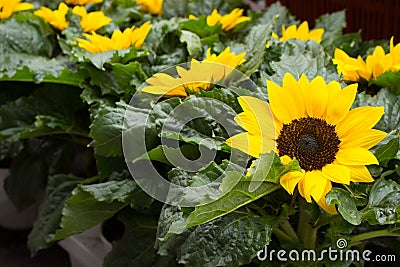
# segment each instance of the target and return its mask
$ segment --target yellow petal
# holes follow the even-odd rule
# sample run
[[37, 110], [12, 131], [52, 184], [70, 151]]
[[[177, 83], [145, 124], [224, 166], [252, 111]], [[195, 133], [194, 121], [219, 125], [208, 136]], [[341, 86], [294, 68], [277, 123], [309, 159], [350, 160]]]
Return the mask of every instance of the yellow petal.
[[317, 203], [320, 207], [328, 213], [333, 215], [336, 214], [337, 214], [337, 209], [336, 211], [335, 205], [328, 205], [326, 202], [326, 197], [325, 197], [327, 193], [331, 190], [332, 186], [329, 180], [324, 191], [323, 195]]
[[323, 167], [322, 171], [326, 178], [333, 182], [337, 183], [346, 184], [350, 184], [350, 172], [349, 170], [346, 166], [333, 163], [334, 164], [328, 164]]
[[307, 113], [310, 117], [319, 118], [323, 118], [324, 113], [325, 114], [328, 103], [328, 93], [327, 86], [325, 80], [320, 76], [315, 77], [310, 83], [309, 87], [305, 91], [305, 105]]
[[330, 102], [327, 109], [326, 120], [329, 124], [335, 125], [346, 116], [354, 101], [357, 91], [357, 84], [353, 84], [346, 87], [342, 90], [336, 95], [336, 99], [334, 101]]
[[322, 196], [324, 192], [326, 185], [326, 183], [329, 181], [322, 175], [321, 171], [313, 170], [315, 171], [305, 172], [304, 181], [304, 196], [308, 202], [311, 202], [311, 197], [309, 196], [312, 196], [314, 200], [318, 201]]
[[293, 171], [295, 172], [291, 172], [287, 173], [281, 177], [280, 182], [281, 186], [290, 194], [293, 194], [293, 192], [296, 186], [301, 179], [303, 179], [304, 175], [304, 173], [297, 171]]
[[297, 118], [296, 115], [297, 112], [295, 107], [296, 104], [293, 98], [293, 95], [289, 95], [287, 91], [286, 91], [276, 84], [270, 81], [267, 81], [268, 95], [272, 111], [277, 118], [279, 120], [283, 123], [290, 123], [292, 120]]
[[375, 156], [371, 152], [364, 148], [357, 147], [355, 148], [351, 148], [341, 149], [337, 152], [336, 157], [336, 159], [339, 164], [348, 165], [362, 165], [379, 164]]
[[341, 120], [336, 126], [336, 131], [340, 139], [344, 138], [344, 137], [357, 131], [364, 131], [372, 128], [381, 118], [384, 113], [384, 107], [371, 107], [367, 106], [365, 107], [359, 107], [349, 111], [346, 117]]
[[234, 120], [240, 123], [237, 123], [247, 130], [252, 134], [256, 135], [260, 135], [266, 138], [270, 137], [272, 139], [275, 135], [275, 126], [273, 117], [269, 106], [266, 102], [254, 97], [248, 96], [242, 96], [237, 98], [244, 112], [238, 115]]
[[239, 133], [226, 140], [226, 142], [230, 147], [235, 148], [242, 151], [247, 154], [257, 158], [262, 154], [270, 152], [274, 149], [275, 145], [273, 140], [264, 140], [261, 136], [257, 136], [251, 135], [247, 133]]
[[350, 178], [352, 182], [373, 182], [374, 180], [371, 175], [366, 166], [348, 166], [348, 168], [350, 172]]
[[373, 129], [368, 129], [368, 130], [352, 133], [341, 139], [341, 142], [339, 147], [342, 149], [354, 147], [361, 147], [366, 149], [370, 149], [384, 139], [387, 135], [388, 134], [384, 132], [379, 130]]

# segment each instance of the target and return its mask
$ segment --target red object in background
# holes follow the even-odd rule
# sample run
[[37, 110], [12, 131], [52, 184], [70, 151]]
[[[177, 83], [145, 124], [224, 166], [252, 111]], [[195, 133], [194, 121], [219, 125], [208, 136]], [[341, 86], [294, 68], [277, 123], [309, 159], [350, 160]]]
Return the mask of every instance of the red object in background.
[[[346, 9], [346, 18], [347, 26], [345, 30], [346, 33], [357, 32], [361, 29], [361, 33], [363, 40], [378, 39], [390, 39], [393, 35], [396, 43], [400, 42], [400, 0], [280, 0], [281, 4], [287, 7], [289, 10], [297, 19], [302, 21], [307, 20], [312, 28], [313, 27], [315, 19], [324, 14]], [[267, 7], [277, 0], [265, 0]]]

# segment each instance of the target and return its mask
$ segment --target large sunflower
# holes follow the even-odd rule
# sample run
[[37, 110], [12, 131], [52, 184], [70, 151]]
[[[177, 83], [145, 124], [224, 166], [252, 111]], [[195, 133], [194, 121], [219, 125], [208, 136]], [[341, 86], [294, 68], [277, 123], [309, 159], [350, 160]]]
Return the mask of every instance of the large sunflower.
[[[302, 171], [291, 172], [281, 177], [280, 183], [287, 192], [293, 195], [296, 185], [300, 194], [310, 203], [313, 198], [326, 212], [333, 214], [337, 212], [333, 205], [326, 205], [325, 196], [332, 188], [332, 182], [336, 183], [347, 184], [351, 182], [372, 182], [373, 179], [365, 165], [378, 164], [376, 157], [368, 150], [385, 138], [386, 133], [372, 128], [380, 119], [384, 113], [383, 107], [361, 107], [349, 110], [355, 98], [357, 90], [357, 84], [350, 85], [342, 89], [339, 83], [334, 81], [327, 84], [322, 77], [317, 77], [310, 82], [304, 74], [297, 82], [291, 74], [286, 74], [281, 87], [271, 81], [267, 81], [268, 93], [270, 105], [263, 101], [249, 96], [239, 97], [239, 101], [244, 111], [234, 119], [248, 132], [236, 135], [227, 140], [227, 144], [248, 154], [256, 157], [271, 150], [271, 141], [276, 140], [275, 148], [280, 157], [298, 160]], [[271, 122], [265, 120], [273, 120], [275, 124], [275, 137], [271, 139]]]

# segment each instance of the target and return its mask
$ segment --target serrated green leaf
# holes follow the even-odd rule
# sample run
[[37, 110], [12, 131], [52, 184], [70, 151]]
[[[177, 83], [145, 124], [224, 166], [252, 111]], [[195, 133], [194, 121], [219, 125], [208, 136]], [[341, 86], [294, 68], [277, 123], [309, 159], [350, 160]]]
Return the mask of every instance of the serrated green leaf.
[[324, 35], [323, 33], [321, 44], [325, 47], [330, 47], [335, 41], [338, 38], [342, 35], [342, 31], [346, 28], [346, 19], [345, 12], [343, 9], [342, 11], [334, 12], [329, 14], [325, 14], [321, 16], [317, 19], [315, 24], [315, 28], [323, 28], [324, 30]]
[[367, 220], [371, 224], [381, 224], [381, 225], [398, 223], [400, 220], [399, 212], [400, 210], [400, 185], [394, 181], [381, 179], [376, 181], [370, 192], [368, 204], [364, 209], [363, 219]]
[[70, 196], [72, 191], [76, 185], [80, 183], [84, 179], [66, 175], [56, 175], [49, 177], [48, 182], [45, 201], [41, 205], [39, 215], [33, 226], [33, 228], [28, 237], [28, 245], [32, 255], [34, 255], [40, 250], [45, 249], [52, 245], [52, 242], [46, 242], [48, 234], [54, 234], [58, 228], [62, 215], [62, 210], [66, 201]]
[[250, 31], [246, 37], [244, 47], [245, 47], [246, 55], [245, 54], [246, 61], [242, 66], [244, 73], [248, 76], [257, 71], [263, 60], [265, 48], [268, 39], [271, 34], [272, 30], [272, 24], [271, 23], [267, 24], [257, 25], [250, 29]]
[[391, 159], [395, 157], [399, 151], [399, 137], [395, 137], [395, 138], [390, 139], [387, 143], [377, 148], [374, 153], [376, 157], [381, 164], [385, 164]]
[[135, 192], [137, 192], [137, 187], [133, 180], [126, 180], [124, 181], [112, 181], [105, 183], [90, 185], [82, 185], [77, 187], [73, 190], [71, 198], [68, 199], [62, 211], [62, 217], [60, 225], [61, 229], [59, 229], [51, 240], [58, 240], [63, 239], [75, 233], [79, 233], [96, 225], [111, 217], [128, 204], [135, 205]]
[[368, 83], [371, 85], [376, 85], [380, 87], [387, 88], [389, 89], [396, 94], [400, 94], [400, 71], [395, 72], [393, 71], [388, 71], [384, 73], [383, 73], [376, 78], [377, 79], [373, 79]]
[[234, 212], [205, 224], [198, 226], [192, 230], [182, 244], [174, 244], [179, 252], [178, 257], [180, 263], [192, 266], [238, 266], [249, 263], [256, 256], [257, 252], [270, 242], [273, 228], [277, 227], [279, 219], [267, 216], [261, 217]]
[[196, 34], [192, 32], [184, 30], [182, 30], [181, 33], [180, 39], [179, 39], [181, 42], [186, 43], [188, 52], [190, 56], [195, 57], [199, 56], [202, 52], [203, 51], [200, 37]]
[[387, 89], [383, 88], [374, 96], [370, 96], [364, 92], [357, 94], [356, 99], [352, 107], [369, 106], [383, 106], [385, 113], [381, 119], [374, 128], [382, 130], [386, 132], [390, 132], [399, 128], [400, 128], [400, 98], [395, 94]]
[[193, 33], [202, 38], [206, 37], [211, 36], [217, 32], [218, 32], [222, 31], [221, 27], [217, 22], [217, 24], [213, 26], [209, 26], [206, 21], [206, 16], [202, 15], [200, 17], [195, 20], [188, 20], [181, 22], [180, 26], [183, 32], [184, 31], [188, 31]]
[[342, 189], [338, 188], [333, 188], [326, 196], [326, 203], [329, 204], [337, 204], [337, 207], [339, 212], [343, 217], [346, 221], [354, 225], [358, 225], [361, 223], [362, 219], [362, 213], [359, 212], [356, 207], [354, 200], [350, 194], [346, 191]]
[[[250, 181], [242, 180], [226, 194], [221, 197], [217, 200], [213, 202], [203, 205], [196, 206], [195, 210], [190, 214], [187, 220], [187, 224], [186, 229], [197, 225], [200, 225], [230, 213], [235, 210], [264, 196], [280, 188], [280, 186], [272, 183], [265, 182], [258, 187], [254, 192], [249, 192]], [[230, 175], [234, 175], [234, 172], [227, 172], [226, 176]]]

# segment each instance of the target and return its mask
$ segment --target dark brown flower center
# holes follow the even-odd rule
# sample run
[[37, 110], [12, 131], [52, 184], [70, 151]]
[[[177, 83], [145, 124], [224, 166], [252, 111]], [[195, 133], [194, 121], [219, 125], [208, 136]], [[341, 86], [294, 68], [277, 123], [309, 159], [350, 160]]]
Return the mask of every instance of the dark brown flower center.
[[335, 159], [336, 154], [339, 150], [340, 141], [335, 130], [335, 126], [329, 124], [323, 119], [307, 117], [294, 120], [288, 124], [284, 125], [277, 140], [277, 148], [279, 152], [279, 156], [287, 155], [291, 158], [296, 158], [299, 162], [301, 168], [306, 171], [321, 170], [326, 165], [332, 163]]

